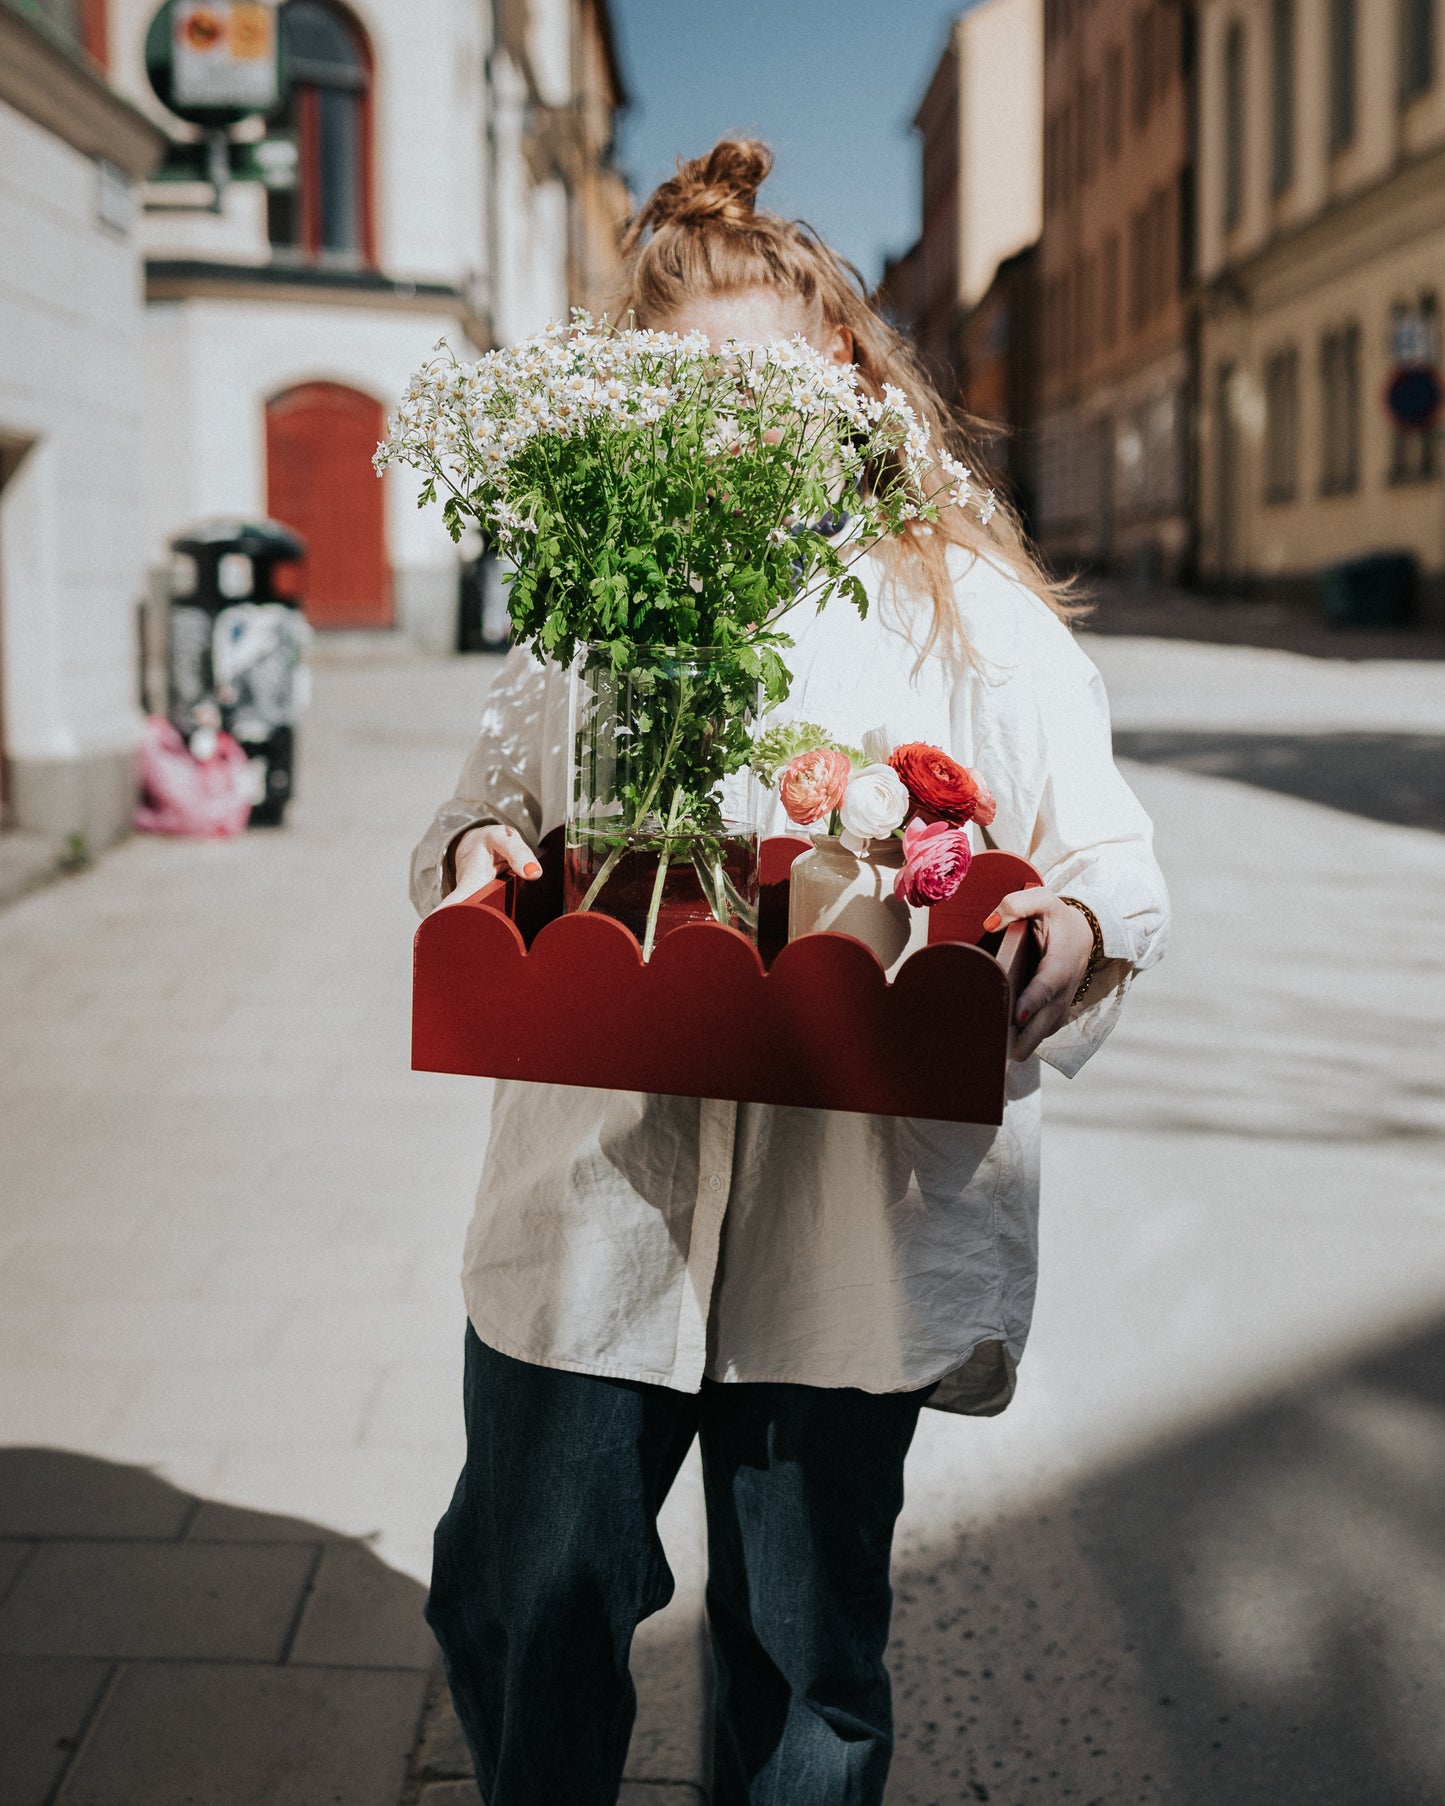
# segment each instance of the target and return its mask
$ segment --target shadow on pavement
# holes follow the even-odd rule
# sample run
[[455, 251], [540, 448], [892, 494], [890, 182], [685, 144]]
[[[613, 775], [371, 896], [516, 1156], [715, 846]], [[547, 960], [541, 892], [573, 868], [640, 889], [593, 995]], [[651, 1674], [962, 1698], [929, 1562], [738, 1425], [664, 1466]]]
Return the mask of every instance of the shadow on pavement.
[[6, 1806], [42, 1806], [59, 1796], [70, 1806], [241, 1806], [395, 1805], [411, 1783], [423, 1712], [436, 1691], [434, 1647], [420, 1614], [424, 1589], [385, 1565], [365, 1544], [308, 1523], [195, 1498], [143, 1469], [49, 1448], [4, 1448], [0, 1453], [0, 1791]]
[[[423, 1613], [424, 1587], [382, 1562], [364, 1542], [316, 1524], [197, 1498], [142, 1469], [50, 1447], [0, 1447], [0, 1806], [481, 1806]], [[665, 1699], [680, 1653], [664, 1635], [636, 1651], [634, 1674], [644, 1700]], [[702, 1797], [680, 1780], [676, 1785], [627, 1784], [623, 1802], [683, 1806]]]
[[889, 1806], [991, 1801], [996, 1806], [1051, 1806], [1061, 1800], [1128, 1806], [1439, 1806], [1445, 1787], [1445, 1319], [1428, 1331], [1050, 1501], [963, 1533], [951, 1547], [900, 1552], [893, 1661], [900, 1733]]
[[[1040, 1502], [898, 1550], [893, 1657], [899, 1736], [889, 1806], [1058, 1806], [1436, 1806], [1445, 1791], [1445, 1317], [1425, 1331]], [[365, 1544], [313, 1524], [196, 1499], [143, 1470], [48, 1448], [0, 1449], [0, 1798], [12, 1806], [476, 1806], [420, 1614], [422, 1587], [384, 1565]], [[624, 1799], [697, 1799], [691, 1790], [637, 1786]]]
[[1138, 729], [1115, 731], [1112, 744], [1116, 755], [1258, 786], [1388, 823], [1445, 832], [1445, 735], [1364, 732], [1296, 734]]

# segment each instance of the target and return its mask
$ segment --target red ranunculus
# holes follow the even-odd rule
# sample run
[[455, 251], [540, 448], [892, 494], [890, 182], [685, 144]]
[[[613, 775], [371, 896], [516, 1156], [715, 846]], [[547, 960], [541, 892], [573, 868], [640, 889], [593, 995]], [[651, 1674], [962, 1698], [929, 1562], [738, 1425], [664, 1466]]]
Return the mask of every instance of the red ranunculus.
[[966, 832], [943, 821], [924, 824], [915, 819], [908, 824], [903, 835], [904, 863], [894, 882], [894, 894], [911, 905], [929, 906], [950, 898], [962, 882], [972, 858]]
[[975, 774], [940, 749], [926, 743], [916, 742], [898, 746], [889, 761], [907, 788], [923, 818], [960, 824], [973, 819], [985, 826], [994, 821], [996, 801]]

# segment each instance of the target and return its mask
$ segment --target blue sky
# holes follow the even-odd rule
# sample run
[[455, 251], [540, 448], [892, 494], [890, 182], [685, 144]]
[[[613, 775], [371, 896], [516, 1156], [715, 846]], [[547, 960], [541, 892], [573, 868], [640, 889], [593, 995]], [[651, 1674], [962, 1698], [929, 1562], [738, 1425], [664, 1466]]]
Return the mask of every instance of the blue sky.
[[639, 197], [674, 170], [676, 156], [701, 154], [724, 132], [743, 131], [768, 141], [776, 154], [775, 171], [762, 191], [761, 203], [791, 217], [803, 217], [874, 282], [888, 253], [904, 250], [918, 234], [919, 147], [908, 125], [946, 40], [948, 24], [967, 4], [937, 0], [610, 0], [620, 59], [634, 101], [620, 127], [620, 159]]

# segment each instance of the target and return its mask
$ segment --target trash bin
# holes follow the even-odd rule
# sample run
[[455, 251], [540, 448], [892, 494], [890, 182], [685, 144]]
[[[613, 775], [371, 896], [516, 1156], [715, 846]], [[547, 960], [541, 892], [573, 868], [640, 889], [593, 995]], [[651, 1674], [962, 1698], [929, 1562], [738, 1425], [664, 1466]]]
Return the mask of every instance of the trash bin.
[[1414, 618], [1418, 571], [1415, 555], [1407, 551], [1382, 551], [1343, 561], [1325, 568], [1319, 576], [1325, 617], [1339, 626], [1382, 626], [1406, 624]]
[[187, 740], [223, 729], [242, 745], [250, 763], [253, 788], [251, 826], [280, 825], [294, 788], [295, 724], [310, 698], [310, 673], [304, 658], [313, 633], [301, 613], [300, 574], [306, 546], [299, 536], [276, 521], [221, 518], [205, 522], [171, 539], [168, 682], [170, 719]]
[[457, 646], [457, 652], [504, 652], [511, 644], [511, 625], [507, 607], [507, 576], [491, 545], [485, 542], [479, 555], [463, 564], [460, 571]]

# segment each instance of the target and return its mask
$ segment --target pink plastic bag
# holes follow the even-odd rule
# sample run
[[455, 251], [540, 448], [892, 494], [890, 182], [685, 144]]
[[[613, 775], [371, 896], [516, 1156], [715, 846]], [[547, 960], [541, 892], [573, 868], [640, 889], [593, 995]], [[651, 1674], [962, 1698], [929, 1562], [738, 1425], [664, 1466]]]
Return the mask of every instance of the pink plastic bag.
[[132, 823], [138, 831], [213, 838], [232, 837], [246, 828], [254, 795], [254, 783], [246, 754], [237, 741], [224, 731], [216, 732], [212, 755], [204, 761], [195, 757], [179, 731], [163, 716], [149, 716], [138, 753], [143, 800], [136, 807]]

